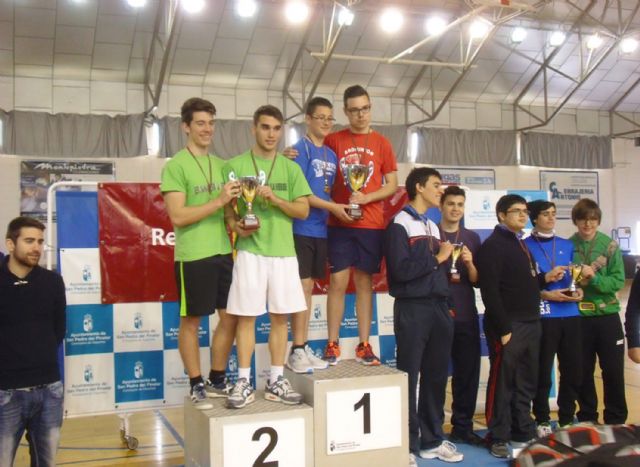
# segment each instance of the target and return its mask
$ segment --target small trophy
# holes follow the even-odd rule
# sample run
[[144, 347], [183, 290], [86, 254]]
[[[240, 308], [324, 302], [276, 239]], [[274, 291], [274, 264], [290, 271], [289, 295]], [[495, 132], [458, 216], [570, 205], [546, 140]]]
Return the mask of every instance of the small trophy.
[[573, 297], [577, 296], [577, 284], [581, 279], [581, 277], [583, 266], [584, 265], [580, 264], [573, 263], [568, 266], [568, 270], [571, 278], [571, 282], [569, 288], [569, 290], [564, 293], [567, 295]]
[[240, 177], [239, 181], [241, 186], [241, 194], [247, 206], [247, 211], [242, 219], [246, 230], [256, 230], [259, 226], [259, 222], [258, 218], [253, 211], [252, 205], [256, 195], [256, 190], [259, 185], [259, 181], [257, 177], [253, 176]]
[[452, 261], [450, 272], [450, 281], [453, 283], [459, 283], [461, 279], [460, 274], [456, 267], [456, 262], [460, 256], [462, 252], [463, 248], [463, 243], [454, 243], [453, 245], [454, 249], [451, 255]]
[[[345, 167], [347, 185], [353, 193], [357, 192], [364, 187], [369, 171], [368, 166], [360, 164], [350, 164]], [[361, 206], [355, 203], [349, 203], [347, 210], [347, 214], [355, 220], [362, 219], [363, 215]]]

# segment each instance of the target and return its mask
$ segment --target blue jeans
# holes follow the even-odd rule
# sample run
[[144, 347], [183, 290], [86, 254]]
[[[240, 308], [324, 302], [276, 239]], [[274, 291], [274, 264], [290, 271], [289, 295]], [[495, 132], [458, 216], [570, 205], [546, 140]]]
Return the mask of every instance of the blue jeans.
[[64, 394], [62, 382], [58, 381], [36, 389], [26, 390], [0, 390], [0, 467], [12, 466], [18, 445], [26, 429], [31, 459], [31, 465], [36, 467], [55, 466], [55, 459], [59, 440], [63, 414], [63, 398]]

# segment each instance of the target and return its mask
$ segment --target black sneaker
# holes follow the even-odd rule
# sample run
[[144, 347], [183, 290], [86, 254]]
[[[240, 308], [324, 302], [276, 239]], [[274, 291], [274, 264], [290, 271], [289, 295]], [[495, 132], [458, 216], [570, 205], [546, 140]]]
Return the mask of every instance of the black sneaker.
[[500, 441], [494, 441], [490, 446], [490, 453], [495, 457], [500, 458], [504, 458], [506, 459], [510, 457], [510, 453], [508, 444], [504, 442]]
[[472, 431], [466, 432], [460, 432], [452, 431], [449, 436], [449, 440], [454, 443], [462, 444], [466, 444], [474, 446], [486, 446], [486, 442], [484, 438]]

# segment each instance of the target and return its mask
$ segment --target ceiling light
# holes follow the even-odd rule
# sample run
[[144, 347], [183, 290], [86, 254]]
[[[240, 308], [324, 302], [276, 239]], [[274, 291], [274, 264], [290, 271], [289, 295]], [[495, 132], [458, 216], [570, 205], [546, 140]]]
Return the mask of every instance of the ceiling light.
[[341, 7], [338, 16], [337, 20], [339, 25], [344, 26], [351, 26], [353, 22], [354, 18], [354, 13], [350, 10], [344, 7]]
[[439, 35], [446, 29], [447, 25], [446, 21], [442, 18], [437, 16], [432, 16], [426, 20], [425, 25], [425, 29], [427, 34], [433, 36]]
[[622, 53], [627, 54], [632, 53], [636, 50], [638, 46], [638, 42], [635, 38], [630, 37], [623, 39], [620, 43], [620, 48]]
[[473, 22], [470, 27], [469, 32], [471, 39], [480, 39], [486, 36], [490, 28], [490, 24], [486, 20], [478, 19]]
[[127, 0], [127, 2], [131, 7], [138, 8], [145, 6], [146, 2], [146, 0]]
[[511, 41], [518, 44], [523, 42], [527, 35], [527, 30], [521, 27], [516, 27], [512, 32], [511, 37]]
[[587, 48], [591, 50], [596, 49], [602, 45], [603, 41], [603, 39], [597, 34], [596, 34], [589, 36], [589, 37], [586, 44]]
[[394, 8], [389, 8], [384, 10], [380, 17], [379, 22], [380, 26], [385, 32], [390, 33], [394, 33], [400, 30], [403, 24], [403, 15], [398, 9]]
[[236, 5], [236, 12], [240, 17], [247, 18], [254, 16], [257, 10], [257, 3], [253, 0], [237, 0]]
[[288, 21], [294, 24], [299, 24], [304, 22], [307, 18], [309, 14], [309, 9], [308, 5], [304, 1], [298, 0], [294, 0], [286, 4], [285, 10], [285, 15]]
[[197, 13], [203, 10], [205, 6], [205, 0], [181, 0], [181, 4], [185, 11], [192, 14]]
[[555, 47], [559, 46], [565, 41], [566, 37], [565, 33], [562, 31], [557, 30], [553, 32], [552, 33], [549, 38], [549, 45], [553, 47]]

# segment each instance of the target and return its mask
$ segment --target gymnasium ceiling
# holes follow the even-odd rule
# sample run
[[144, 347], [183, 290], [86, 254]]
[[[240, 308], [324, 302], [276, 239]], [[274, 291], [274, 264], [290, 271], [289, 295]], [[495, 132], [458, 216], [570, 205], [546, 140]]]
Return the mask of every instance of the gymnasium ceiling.
[[[629, 54], [621, 54], [618, 44], [625, 36], [640, 39], [640, 3], [636, 0], [560, 0], [552, 1], [516, 0], [412, 0], [389, 2], [370, 0], [340, 0], [356, 14], [352, 26], [339, 27], [332, 17], [334, 2], [321, 0], [312, 3], [311, 20], [299, 26], [289, 25], [282, 15], [284, 0], [258, 1], [259, 8], [253, 19], [239, 18], [235, 11], [235, 0], [206, 0], [205, 10], [195, 15], [184, 12], [174, 0], [148, 0], [143, 8], [133, 8], [124, 0], [0, 0], [0, 76], [41, 76], [61, 80], [97, 80], [146, 84], [149, 104], [163, 91], [159, 84], [189, 85], [217, 89], [262, 89], [284, 93], [300, 105], [313, 89], [319, 94], [340, 94], [348, 84], [363, 84], [375, 95], [405, 99], [406, 104], [421, 106], [428, 120], [445, 100], [514, 104], [523, 108], [547, 105], [547, 117], [559, 107], [637, 112], [640, 105], [640, 48]], [[380, 11], [393, 4], [405, 13], [404, 27], [394, 35], [383, 33], [377, 23]], [[425, 41], [424, 19], [435, 12], [450, 22], [464, 18], [439, 37]], [[468, 25], [479, 16], [495, 25], [484, 40], [468, 41]], [[558, 28], [568, 33], [565, 43], [555, 48], [548, 45], [549, 34]], [[524, 41], [514, 45], [510, 35], [516, 26], [526, 27], [528, 34]], [[604, 43], [592, 52], [586, 46], [586, 38], [597, 32]], [[538, 118], [545, 119], [544, 111], [537, 111]]]

